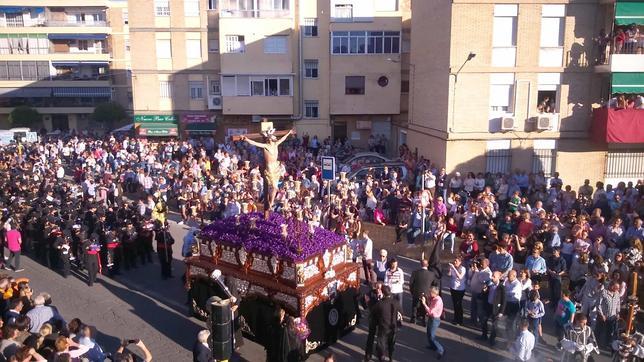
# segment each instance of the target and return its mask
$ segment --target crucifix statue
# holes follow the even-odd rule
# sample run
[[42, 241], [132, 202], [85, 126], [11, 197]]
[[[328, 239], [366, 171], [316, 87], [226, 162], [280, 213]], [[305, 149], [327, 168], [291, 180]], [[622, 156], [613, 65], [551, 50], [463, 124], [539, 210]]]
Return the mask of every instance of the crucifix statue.
[[[267, 219], [273, 207], [278, 188], [278, 182], [280, 178], [280, 165], [278, 159], [278, 146], [286, 140], [291, 134], [295, 134], [295, 130], [283, 131], [275, 131], [272, 122], [267, 122], [264, 120], [261, 124], [261, 134], [255, 134], [242, 135], [233, 137], [233, 140], [241, 140], [260, 148], [263, 149], [265, 163], [263, 168], [264, 184], [264, 209], [265, 219]], [[264, 139], [264, 143], [252, 140], [251, 138], [260, 138]], [[283, 135], [278, 139], [278, 135]]]

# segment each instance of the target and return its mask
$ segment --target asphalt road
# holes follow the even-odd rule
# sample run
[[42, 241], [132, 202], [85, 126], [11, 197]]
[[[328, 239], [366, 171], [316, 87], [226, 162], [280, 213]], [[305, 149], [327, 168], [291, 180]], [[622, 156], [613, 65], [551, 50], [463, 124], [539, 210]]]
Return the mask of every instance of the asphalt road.
[[[180, 251], [183, 237], [189, 227], [171, 222], [170, 230], [175, 239], [173, 269], [174, 279], [162, 280], [160, 276], [160, 264], [156, 258], [149, 264], [122, 273], [114, 279], [100, 276], [99, 282], [92, 287], [87, 287], [85, 275], [76, 273], [66, 279], [27, 257], [23, 257], [22, 262], [25, 271], [19, 274], [29, 277], [36, 293], [45, 291], [51, 294], [54, 303], [67, 320], [77, 317], [87, 324], [95, 326], [99, 332], [97, 340], [106, 351], [115, 351], [121, 339], [142, 339], [152, 352], [155, 361], [192, 361], [191, 351], [197, 332], [205, 327], [204, 323], [187, 315], [186, 295], [181, 279], [184, 269]], [[481, 332], [467, 326], [458, 326], [450, 324], [452, 310], [448, 291], [444, 291], [443, 295], [447, 312], [447, 321], [442, 322], [437, 335], [447, 350], [444, 361], [456, 361], [464, 359], [474, 359], [478, 361], [502, 361], [508, 359], [507, 349], [502, 341], [493, 349], [479, 343], [476, 338]], [[426, 349], [426, 334], [424, 326], [404, 324], [397, 338], [396, 352], [394, 356], [396, 361], [434, 361], [435, 353]], [[359, 326], [335, 345], [310, 357], [308, 361], [322, 361], [324, 355], [333, 352], [337, 361], [358, 361], [362, 359], [367, 332], [366, 318], [362, 318]], [[241, 361], [265, 361], [265, 353], [262, 347], [247, 340], [241, 351]], [[537, 346], [541, 361], [558, 361], [561, 356], [550, 347]], [[401, 257], [398, 262], [407, 277], [419, 265], [416, 261]], [[545, 338], [553, 345], [551, 321], [547, 320], [544, 325]], [[406, 290], [404, 308], [406, 313], [410, 307], [410, 297]], [[467, 296], [464, 302], [466, 312], [465, 319], [468, 320], [469, 300]], [[609, 361], [609, 357], [601, 356], [598, 361]]]

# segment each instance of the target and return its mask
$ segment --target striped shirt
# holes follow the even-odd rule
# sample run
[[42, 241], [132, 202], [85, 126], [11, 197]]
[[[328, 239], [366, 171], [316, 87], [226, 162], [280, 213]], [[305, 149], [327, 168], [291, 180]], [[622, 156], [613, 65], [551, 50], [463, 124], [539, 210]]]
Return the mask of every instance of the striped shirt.
[[599, 306], [599, 313], [607, 318], [618, 316], [621, 305], [620, 294], [619, 292], [614, 292], [607, 290], [603, 290], [600, 297]]

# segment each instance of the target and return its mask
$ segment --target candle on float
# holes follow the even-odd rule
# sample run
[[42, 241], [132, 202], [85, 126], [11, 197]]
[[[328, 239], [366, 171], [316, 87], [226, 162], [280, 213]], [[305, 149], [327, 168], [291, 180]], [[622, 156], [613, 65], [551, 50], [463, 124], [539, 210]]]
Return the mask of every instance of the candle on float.
[[281, 229], [281, 234], [285, 239], [288, 235], [287, 226], [287, 224], [282, 224], [280, 225]]
[[238, 227], [240, 223], [240, 217], [239, 215], [235, 215], [235, 223]]
[[313, 235], [315, 232], [315, 227], [313, 223], [311, 222], [310, 221], [308, 230], [311, 235]]
[[256, 218], [252, 217], [254, 218], [250, 218], [250, 228], [252, 229], [256, 229]]

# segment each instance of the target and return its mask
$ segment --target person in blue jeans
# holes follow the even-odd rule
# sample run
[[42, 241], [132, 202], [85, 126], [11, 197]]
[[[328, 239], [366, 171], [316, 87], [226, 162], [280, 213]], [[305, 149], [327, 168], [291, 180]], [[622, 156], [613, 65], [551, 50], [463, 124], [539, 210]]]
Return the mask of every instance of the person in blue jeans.
[[423, 208], [420, 203], [416, 205], [416, 210], [411, 213], [409, 223], [408, 221], [407, 240], [409, 245], [413, 245], [415, 243], [415, 239], [420, 235], [422, 231], [423, 215]]
[[445, 350], [437, 338], [436, 333], [440, 324], [440, 319], [443, 312], [443, 302], [439, 294], [439, 288], [435, 286], [430, 288], [428, 299], [425, 295], [421, 295], [421, 303], [425, 309], [428, 318], [427, 325], [427, 330], [428, 348], [432, 350], [436, 350], [438, 354], [437, 359], [441, 359], [445, 354]]

